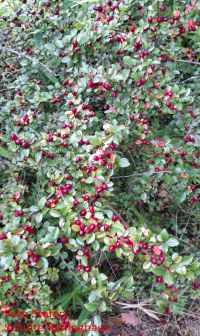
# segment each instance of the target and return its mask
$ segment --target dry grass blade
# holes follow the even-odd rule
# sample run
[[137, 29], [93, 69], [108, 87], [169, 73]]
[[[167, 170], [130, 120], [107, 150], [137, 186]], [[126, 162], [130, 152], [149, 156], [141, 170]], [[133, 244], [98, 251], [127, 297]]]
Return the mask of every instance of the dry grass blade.
[[160, 320], [156, 314], [157, 314], [157, 312], [150, 310], [140, 307], [141, 310], [149, 316], [159, 321]]
[[158, 313], [152, 310], [150, 310], [146, 308], [143, 308], [149, 304], [149, 301], [145, 301], [137, 304], [129, 304], [122, 302], [116, 301], [115, 304], [117, 304], [121, 306], [122, 306], [123, 309], [139, 309], [143, 311], [144, 313], [153, 318], [159, 321], [160, 320], [158, 316], [157, 315]]
[[145, 301], [140, 303], [134, 304], [129, 304], [124, 302], [116, 301], [115, 304], [122, 306], [124, 306], [121, 308], [126, 309], [130, 308], [137, 309], [137, 308], [140, 309], [142, 307], [146, 306], [150, 304], [150, 301]]

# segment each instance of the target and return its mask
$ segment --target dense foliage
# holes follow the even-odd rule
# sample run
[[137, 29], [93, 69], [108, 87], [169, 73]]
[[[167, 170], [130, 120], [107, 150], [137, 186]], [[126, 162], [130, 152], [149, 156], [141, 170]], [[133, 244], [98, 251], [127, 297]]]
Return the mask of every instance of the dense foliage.
[[[199, 186], [200, 151], [198, 78], [200, 74], [198, 58], [200, 29], [199, 13], [200, 3], [181, 0], [176, 2], [142, 0], [100, 1], [95, 4], [73, 5], [66, 1], [41, 1], [25, 0], [4, 14], [1, 20], [1, 115], [1, 197], [0, 272], [1, 292], [0, 303], [2, 312], [20, 309], [29, 312], [34, 309], [42, 310], [67, 308], [73, 318], [79, 318], [78, 323], [91, 316], [100, 324], [99, 316], [102, 312], [110, 311], [112, 301], [135, 298], [135, 291], [141, 291], [141, 299], [152, 297], [154, 308], [162, 313], [180, 312], [190, 299], [199, 296], [198, 273], [198, 232], [200, 191]], [[60, 323], [59, 318], [52, 321], [56, 325]], [[43, 323], [41, 318], [36, 323]]]

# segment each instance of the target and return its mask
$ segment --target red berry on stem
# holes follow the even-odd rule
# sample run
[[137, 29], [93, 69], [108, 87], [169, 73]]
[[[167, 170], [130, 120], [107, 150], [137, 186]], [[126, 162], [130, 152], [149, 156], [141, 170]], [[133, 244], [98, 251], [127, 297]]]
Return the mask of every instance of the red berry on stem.
[[110, 246], [109, 247], [109, 252], [113, 253], [115, 251], [115, 247], [116, 246], [112, 245]]
[[110, 230], [110, 226], [106, 224], [104, 226], [104, 231], [107, 232]]

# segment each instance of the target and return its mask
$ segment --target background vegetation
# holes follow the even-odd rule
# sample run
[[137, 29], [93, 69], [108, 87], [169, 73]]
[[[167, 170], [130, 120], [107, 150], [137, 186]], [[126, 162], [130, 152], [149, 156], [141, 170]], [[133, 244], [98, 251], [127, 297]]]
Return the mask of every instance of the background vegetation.
[[[200, 190], [199, 186], [200, 150], [199, 116], [200, 40], [199, 2], [132, 0], [110, 1], [24, 1], [1, 1], [0, 6], [1, 93], [0, 130], [1, 191], [0, 238], [1, 325], [9, 323], [8, 334], [17, 321], [27, 325], [32, 319], [5, 317], [3, 313], [15, 310], [27, 311], [29, 315], [33, 309], [47, 311], [51, 308], [57, 311], [66, 310], [72, 322], [79, 325], [89, 321], [97, 326], [107, 321], [105, 316], [115, 316], [127, 308], [165, 324], [165, 330], [157, 335], [180, 333], [184, 317], [198, 317], [199, 279], [199, 254]], [[122, 314], [119, 324], [124, 323], [138, 328], [138, 317], [129, 311], [128, 316]], [[36, 318], [35, 323], [44, 327], [46, 322], [57, 325], [66, 324], [68, 320]], [[46, 330], [45, 334], [50, 335], [56, 332]], [[99, 334], [93, 330], [89, 335]], [[13, 331], [13, 336], [21, 333]]]

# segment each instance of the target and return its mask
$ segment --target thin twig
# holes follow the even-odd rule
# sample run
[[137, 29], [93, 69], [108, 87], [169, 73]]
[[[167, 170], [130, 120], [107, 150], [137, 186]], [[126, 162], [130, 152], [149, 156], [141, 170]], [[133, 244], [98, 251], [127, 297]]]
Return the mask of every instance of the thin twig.
[[183, 230], [182, 229], [182, 233], [180, 239], [182, 239], [182, 237], [188, 225], [192, 214], [192, 209], [191, 212], [190, 212], [188, 220]]
[[124, 224], [127, 226], [130, 226], [128, 224], [123, 218], [117, 211], [118, 210], [115, 210], [112, 206], [108, 205], [107, 208], [111, 209], [123, 223]]
[[116, 301], [112, 304], [116, 304], [122, 306], [123, 306], [124, 309], [135, 308], [145, 307], [144, 306], [150, 305], [150, 301], [151, 301], [153, 300], [149, 300], [147, 301], [142, 302], [135, 304], [129, 304], [124, 302]]
[[173, 61], [185, 63], [192, 64], [200, 66], [200, 62], [191, 61], [179, 59], [177, 60], [175, 60]]
[[200, 76], [195, 76], [191, 77], [182, 81], [181, 83], [188, 82], [188, 81], [192, 81], [194, 79], [200, 78]]
[[111, 269], [113, 273], [113, 274], [118, 281], [118, 277], [117, 277], [115, 272], [107, 256], [105, 252], [103, 250], [103, 253]]
[[150, 174], [150, 175], [153, 174], [153, 175], [155, 174], [174, 173], [171, 171], [160, 171], [158, 172], [149, 172], [137, 173], [129, 175], [119, 176], [113, 176], [110, 178], [127, 178], [135, 176], [142, 176]]
[[71, 272], [76, 279], [81, 285], [83, 287], [86, 289], [87, 287], [88, 286], [84, 285], [84, 283], [80, 281], [80, 280], [68, 265], [68, 264], [60, 254], [60, 256], [62, 261], [66, 266], [68, 268], [69, 272]]
[[13, 53], [19, 56], [20, 57], [24, 57], [30, 60], [31, 61], [36, 63], [40, 65], [44, 68], [50, 72], [55, 76], [57, 76], [56, 73], [55, 73], [46, 65], [42, 63], [36, 59], [31, 57], [27, 55], [22, 54], [19, 52], [10, 48], [7, 48], [0, 46], [0, 50], [1, 50]]

